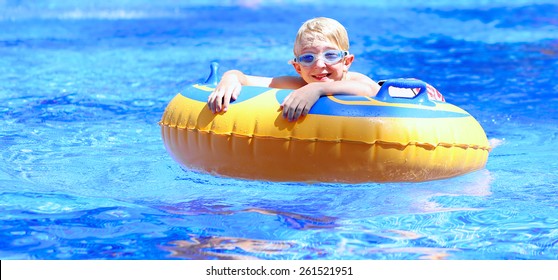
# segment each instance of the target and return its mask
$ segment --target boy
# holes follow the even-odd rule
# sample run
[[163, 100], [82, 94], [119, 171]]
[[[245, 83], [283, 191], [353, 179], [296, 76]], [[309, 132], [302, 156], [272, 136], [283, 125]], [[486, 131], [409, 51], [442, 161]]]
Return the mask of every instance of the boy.
[[321, 96], [341, 93], [346, 94], [370, 96], [375, 96], [380, 88], [378, 84], [365, 75], [357, 72], [349, 72], [349, 68], [354, 60], [354, 55], [349, 53], [349, 41], [346, 29], [336, 20], [321, 17], [308, 20], [300, 27], [295, 41], [293, 50], [295, 57], [291, 62], [295, 70], [300, 76], [263, 77], [246, 75], [237, 70], [226, 71], [221, 80], [208, 99], [208, 105], [213, 113], [226, 112], [231, 99], [235, 101], [240, 92], [241, 87], [245, 85], [289, 89], [295, 89], [292, 93], [286, 97], [281, 106], [283, 111], [282, 115], [290, 121], [296, 121], [300, 116], [305, 116], [313, 105]]

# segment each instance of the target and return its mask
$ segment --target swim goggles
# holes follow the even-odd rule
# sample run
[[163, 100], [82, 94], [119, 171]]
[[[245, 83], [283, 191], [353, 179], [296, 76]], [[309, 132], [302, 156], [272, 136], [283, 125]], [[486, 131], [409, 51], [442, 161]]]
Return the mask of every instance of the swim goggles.
[[314, 64], [318, 59], [322, 59], [324, 63], [329, 65], [334, 64], [338, 62], [350, 53], [348, 51], [334, 50], [329, 50], [319, 54], [306, 53], [294, 58], [292, 63], [298, 63], [304, 66], [310, 66]]

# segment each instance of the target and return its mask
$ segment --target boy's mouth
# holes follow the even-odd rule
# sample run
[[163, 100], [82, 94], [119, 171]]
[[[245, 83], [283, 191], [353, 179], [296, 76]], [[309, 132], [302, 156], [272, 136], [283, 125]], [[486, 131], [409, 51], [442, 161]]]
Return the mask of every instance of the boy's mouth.
[[324, 74], [320, 74], [312, 75], [313, 78], [319, 81], [323, 81], [327, 79], [331, 74], [332, 73], [322, 73]]

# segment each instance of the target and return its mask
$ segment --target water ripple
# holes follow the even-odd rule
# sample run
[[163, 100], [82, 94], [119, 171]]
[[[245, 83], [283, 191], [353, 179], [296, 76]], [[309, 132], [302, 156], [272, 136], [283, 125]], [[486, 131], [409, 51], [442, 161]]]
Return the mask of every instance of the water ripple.
[[268, 258], [274, 255], [289, 255], [289, 251], [294, 250], [296, 246], [294, 242], [282, 241], [256, 240], [257, 239], [226, 237], [202, 237], [190, 236], [190, 240], [179, 240], [170, 242], [172, 246], [163, 246], [162, 248], [171, 252], [171, 257], [202, 260], [214, 259], [229, 260], [246, 260], [261, 259], [257, 256], [261, 255]]

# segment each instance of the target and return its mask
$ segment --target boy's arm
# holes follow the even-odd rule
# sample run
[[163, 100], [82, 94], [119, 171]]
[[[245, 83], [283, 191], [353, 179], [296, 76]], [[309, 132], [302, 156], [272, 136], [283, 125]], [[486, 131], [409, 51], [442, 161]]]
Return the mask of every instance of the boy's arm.
[[226, 112], [231, 100], [236, 100], [241, 90], [241, 86], [255, 86], [279, 88], [290, 89], [294, 89], [302, 87], [305, 83], [301, 78], [289, 76], [277, 77], [272, 78], [268, 77], [254, 76], [246, 75], [240, 71], [236, 70], [226, 71], [215, 89], [208, 98], [208, 107], [213, 113]]
[[381, 87], [378, 84], [363, 74], [355, 73], [350, 73], [352, 77], [348, 80], [322, 83], [320, 82], [311, 83], [297, 90], [293, 91], [290, 95], [286, 97], [281, 106], [283, 109], [283, 117], [287, 118], [290, 121], [296, 121], [299, 117], [304, 116], [308, 113], [311, 108], [321, 96], [326, 95], [343, 94], [369, 96], [375, 96]]

